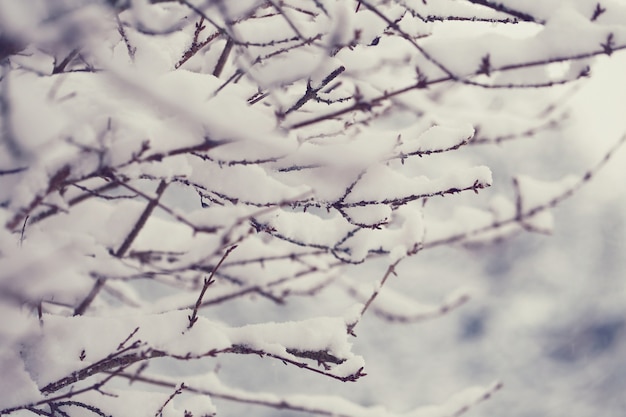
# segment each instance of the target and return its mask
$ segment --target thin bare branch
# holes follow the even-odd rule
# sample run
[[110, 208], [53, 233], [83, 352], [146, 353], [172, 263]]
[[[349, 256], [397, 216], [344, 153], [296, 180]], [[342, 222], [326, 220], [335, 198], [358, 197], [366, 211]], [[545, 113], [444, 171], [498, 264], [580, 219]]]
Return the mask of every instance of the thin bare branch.
[[[156, 197], [149, 200], [149, 202], [137, 221], [120, 246], [117, 251], [114, 252], [114, 256], [119, 258], [123, 257], [134, 241], [156, 207], [160, 198], [165, 191], [168, 185], [165, 181], [161, 181], [157, 187], [156, 192]], [[82, 315], [87, 310], [106, 282], [105, 277], [99, 277], [90, 291], [80, 304], [76, 308], [74, 311], [74, 316]]]
[[204, 284], [199, 295], [194, 307], [192, 314], [188, 318], [189, 320], [188, 329], [191, 329], [196, 322], [198, 318], [198, 311], [201, 306], [204, 295], [209, 286], [214, 282], [214, 276], [216, 272], [220, 267], [224, 261], [233, 250], [237, 248], [237, 245], [234, 245], [226, 250], [224, 254], [215, 266], [212, 271], [209, 277], [204, 279]]

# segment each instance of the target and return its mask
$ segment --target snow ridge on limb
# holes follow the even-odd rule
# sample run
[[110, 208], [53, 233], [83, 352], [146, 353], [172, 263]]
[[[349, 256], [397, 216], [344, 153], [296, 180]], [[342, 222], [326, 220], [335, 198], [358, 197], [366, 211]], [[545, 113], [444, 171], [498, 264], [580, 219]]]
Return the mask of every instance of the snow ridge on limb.
[[[45, 318], [48, 334], [40, 338], [36, 346], [23, 353], [25, 359], [35, 358], [43, 364], [49, 363], [60, 350], [75, 351], [76, 357], [63, 356], [54, 371], [41, 366], [30, 369], [31, 375], [41, 386], [41, 392], [47, 396], [77, 382], [108, 372], [117, 372], [137, 363], [164, 356], [180, 360], [193, 360], [227, 353], [248, 354], [277, 359], [320, 374], [344, 381], [351, 381], [363, 376], [363, 359], [351, 353], [351, 345], [345, 332], [345, 321], [341, 318], [316, 318], [301, 322], [267, 323], [230, 328], [198, 316], [192, 329], [177, 331], [189, 311], [179, 311], [155, 315], [115, 318], [76, 317], [71, 320], [52, 316]], [[69, 343], [56, 337], [60, 334], [80, 334]], [[103, 344], [97, 335], [104, 331], [111, 336]], [[113, 336], [121, 340], [115, 344]], [[60, 375], [69, 375], [57, 379]]]

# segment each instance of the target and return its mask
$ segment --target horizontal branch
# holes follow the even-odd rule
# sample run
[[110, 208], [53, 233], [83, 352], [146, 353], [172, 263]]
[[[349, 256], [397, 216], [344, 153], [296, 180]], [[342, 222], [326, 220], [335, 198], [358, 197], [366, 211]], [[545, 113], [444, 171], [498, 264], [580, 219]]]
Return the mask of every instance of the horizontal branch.
[[396, 198], [387, 198], [379, 200], [365, 200], [349, 203], [343, 202], [339, 202], [331, 204], [330, 207], [340, 209], [369, 206], [374, 205], [389, 205], [393, 207], [396, 207], [404, 205], [412, 201], [438, 196], [442, 196], [450, 194], [457, 194], [466, 191], [473, 191], [476, 193], [481, 189], [487, 188], [491, 184], [476, 180], [473, 185], [465, 187], [459, 188], [454, 187], [438, 191], [427, 193], [414, 194]]
[[[331, 368], [327, 363], [342, 364], [346, 360], [330, 353], [326, 350], [319, 350], [315, 351], [286, 348], [286, 352], [291, 356], [277, 354], [240, 344], [235, 344], [223, 349], [213, 349], [201, 354], [174, 354], [163, 350], [150, 348], [137, 341], [128, 347], [120, 350], [84, 368], [73, 372], [69, 375], [47, 385], [40, 390], [44, 394], [50, 394], [95, 375], [127, 367], [135, 363], [161, 357], [166, 357], [181, 360], [192, 360], [215, 356], [226, 353], [241, 354], [250, 354], [277, 359], [286, 364], [290, 364], [343, 382], [356, 380], [365, 375], [362, 371], [362, 368], [351, 374], [344, 376], [336, 375], [330, 372]], [[313, 360], [323, 369], [318, 369], [305, 362], [297, 361], [292, 357], [297, 357], [309, 360]], [[18, 408], [22, 408], [36, 404], [30, 404]]]
[[[186, 383], [183, 390], [187, 392], [238, 403], [267, 407], [273, 409], [307, 413], [320, 416], [345, 417], [359, 417], [375, 415], [386, 417], [399, 417], [409, 415], [420, 415], [424, 412], [420, 407], [408, 413], [394, 413], [378, 406], [368, 407], [335, 396], [317, 396], [312, 394], [276, 397], [276, 395], [262, 392], [248, 392], [228, 387], [213, 377], [208, 379], [212, 382], [207, 389], [206, 383], [202, 388]], [[466, 413], [479, 404], [491, 398], [503, 385], [498, 382], [489, 387], [484, 389], [480, 393], [469, 396], [462, 393], [458, 394], [465, 400], [452, 402], [449, 406], [444, 406], [447, 412], [441, 414], [447, 417], [458, 417]], [[149, 375], [138, 375], [130, 373], [121, 373], [116, 376], [126, 379], [131, 383], [138, 382], [165, 388], [176, 389], [181, 386], [180, 382], [162, 377]], [[423, 409], [432, 409], [432, 407], [426, 407]]]

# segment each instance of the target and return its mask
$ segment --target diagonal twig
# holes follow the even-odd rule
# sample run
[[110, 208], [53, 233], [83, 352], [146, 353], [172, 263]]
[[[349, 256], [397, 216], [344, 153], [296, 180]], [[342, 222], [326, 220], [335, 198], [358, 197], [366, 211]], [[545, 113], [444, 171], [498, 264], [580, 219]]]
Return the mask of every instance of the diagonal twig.
[[214, 282], [213, 278], [216, 272], [228, 256], [238, 245], [234, 245], [228, 248], [217, 264], [213, 269], [209, 277], [204, 279], [204, 284], [197, 300], [194, 307], [192, 314], [188, 318], [189, 320], [188, 329], [191, 329], [196, 322], [198, 318], [197, 314], [199, 309], [202, 304], [202, 300], [206, 291], [210, 285]]
[[[156, 192], [156, 198], [149, 200], [148, 204], [135, 224], [118, 249], [114, 254], [115, 257], [119, 258], [123, 257], [132, 244], [158, 204], [159, 199], [165, 191], [168, 185], [165, 181], [161, 181], [158, 186]], [[105, 277], [99, 277], [94, 284], [90, 292], [76, 308], [73, 315], [76, 316], [84, 314], [84, 313], [91, 304], [102, 288], [105, 285], [106, 279]]]

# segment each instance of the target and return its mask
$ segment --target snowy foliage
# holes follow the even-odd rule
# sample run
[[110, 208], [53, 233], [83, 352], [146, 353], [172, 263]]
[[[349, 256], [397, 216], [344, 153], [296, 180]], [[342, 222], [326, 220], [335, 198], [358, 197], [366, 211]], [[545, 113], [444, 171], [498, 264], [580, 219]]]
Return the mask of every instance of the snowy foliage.
[[[550, 210], [587, 182], [611, 155], [581, 176], [546, 182], [524, 176], [514, 179], [510, 195], [489, 195], [492, 173], [471, 150], [560, 128], [565, 121], [558, 102], [563, 86], [575, 85], [590, 75], [593, 58], [626, 49], [626, 5], [617, 1], [421, 1], [244, 1], [152, 0], [110, 1], [30, 0], [0, 3], [0, 92], [2, 140], [0, 149], [0, 415], [201, 416], [218, 414], [213, 398], [322, 415], [353, 416], [457, 416], [491, 395], [501, 384], [469, 389], [443, 405], [393, 411], [393, 404], [367, 407], [336, 396], [294, 395], [248, 391], [223, 384], [217, 371], [182, 377], [147, 365], [161, 357], [183, 361], [214, 361], [224, 355], [253, 355], [338, 381], [356, 381], [367, 374], [367, 361], [352, 349], [358, 323], [367, 311], [389, 321], [412, 322], [444, 314], [468, 301], [467, 293], [456, 291], [438, 305], [427, 305], [383, 287], [402, 260], [437, 246], [489, 244], [522, 231], [549, 233], [553, 225]], [[279, 310], [327, 290], [348, 295], [352, 301], [333, 313], [320, 304], [316, 316], [274, 322], [250, 315], [246, 324], [231, 324], [223, 312], [266, 300]], [[375, 283], [353, 273], [355, 264], [386, 263], [387, 267]]]

